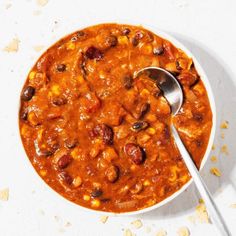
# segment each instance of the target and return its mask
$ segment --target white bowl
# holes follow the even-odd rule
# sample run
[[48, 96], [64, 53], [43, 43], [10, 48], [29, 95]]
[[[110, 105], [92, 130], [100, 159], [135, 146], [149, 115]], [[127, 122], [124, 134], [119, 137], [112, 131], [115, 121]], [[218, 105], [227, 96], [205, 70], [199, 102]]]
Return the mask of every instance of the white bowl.
[[[172, 36], [150, 25], [142, 24], [141, 26], [159, 36], [171, 42], [175, 47], [179, 48], [185, 52], [187, 56], [189, 56], [193, 61], [196, 69], [205, 87], [207, 92], [210, 105], [212, 112], [212, 126], [208, 144], [207, 148], [201, 163], [200, 170], [202, 169], [206, 162], [212, 147], [214, 139], [216, 127], [216, 110], [214, 98], [212, 90], [208, 79], [203, 69], [195, 57], [185, 46]], [[132, 215], [144, 213], [158, 208], [166, 204], [175, 198], [183, 192], [189, 187], [192, 182], [191, 178], [187, 183], [183, 185], [180, 189], [173, 194], [166, 198], [160, 202], [154, 205], [140, 210], [134, 211], [117, 213], [95, 210], [81, 206], [77, 204], [66, 199], [68, 201], [65, 201], [65, 198], [55, 191], [50, 187], [48, 189], [57, 194], [53, 194], [52, 198], [59, 196], [63, 199], [63, 201], [73, 205], [75, 207], [84, 211], [89, 211], [93, 213], [99, 213], [105, 214], [109, 216], [120, 215], [118, 216]], [[141, 25], [139, 24], [135, 24], [132, 22], [115, 22], [119, 24], [136, 25]], [[90, 25], [81, 27], [81, 29], [88, 27]], [[69, 33], [71, 33], [66, 31], [65, 36]], [[33, 169], [29, 159], [28, 161]], [[43, 180], [41, 181], [48, 186]], [[27, 155], [25, 159], [28, 159]], [[37, 172], [34, 170], [35, 174]], [[20, 132], [19, 135], [20, 138]], [[20, 94], [19, 97], [20, 99]]]

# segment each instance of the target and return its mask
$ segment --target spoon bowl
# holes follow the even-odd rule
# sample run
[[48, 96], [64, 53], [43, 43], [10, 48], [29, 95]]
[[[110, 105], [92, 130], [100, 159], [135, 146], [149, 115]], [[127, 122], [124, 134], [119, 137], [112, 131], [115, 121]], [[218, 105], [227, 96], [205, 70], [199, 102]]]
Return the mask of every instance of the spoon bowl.
[[183, 101], [183, 95], [182, 88], [178, 81], [177, 80], [171, 73], [164, 69], [157, 67], [145, 67], [137, 72], [134, 76], [136, 78], [140, 76], [142, 74], [144, 74], [154, 81], [156, 81], [156, 85], [159, 87], [170, 106], [172, 114], [175, 115], [178, 113], [182, 105]]

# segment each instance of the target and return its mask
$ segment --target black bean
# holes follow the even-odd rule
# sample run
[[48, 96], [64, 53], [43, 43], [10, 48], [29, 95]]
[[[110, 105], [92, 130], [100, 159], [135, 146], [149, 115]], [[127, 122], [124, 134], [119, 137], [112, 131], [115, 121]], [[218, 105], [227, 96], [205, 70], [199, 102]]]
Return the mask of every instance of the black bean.
[[155, 55], [159, 55], [163, 54], [164, 50], [165, 49], [161, 46], [159, 47], [154, 47], [153, 50], [153, 54]]
[[100, 60], [102, 59], [104, 55], [103, 55], [102, 51], [97, 48], [93, 46], [92, 46], [90, 47], [89, 47], [85, 53], [85, 56], [89, 59], [93, 59]]
[[127, 35], [132, 31], [128, 28], [125, 28], [122, 32], [123, 35]]
[[123, 79], [124, 87], [128, 90], [132, 88], [133, 84], [133, 80], [132, 76], [127, 75], [127, 77], [126, 75]]
[[31, 86], [26, 86], [28, 87], [25, 87], [22, 93], [21, 98], [23, 101], [27, 101], [31, 100], [35, 93], [35, 88]]
[[95, 198], [100, 197], [103, 193], [104, 192], [100, 189], [94, 189], [91, 193], [91, 197]]
[[28, 113], [28, 109], [26, 108], [25, 108], [21, 110], [20, 113], [20, 119], [25, 120], [27, 120]]
[[67, 139], [65, 142], [65, 146], [70, 149], [71, 149], [77, 146], [78, 144], [78, 140], [76, 139]]
[[132, 125], [131, 129], [136, 132], [143, 130], [147, 128], [149, 124], [145, 121], [138, 121], [136, 122]]
[[56, 67], [58, 72], [64, 72], [66, 69], [66, 65], [64, 64], [58, 64], [57, 67]]
[[150, 109], [150, 105], [149, 103], [145, 103], [140, 105], [137, 107], [136, 113], [135, 111], [133, 114], [136, 119], [140, 119], [144, 117], [148, 112]]

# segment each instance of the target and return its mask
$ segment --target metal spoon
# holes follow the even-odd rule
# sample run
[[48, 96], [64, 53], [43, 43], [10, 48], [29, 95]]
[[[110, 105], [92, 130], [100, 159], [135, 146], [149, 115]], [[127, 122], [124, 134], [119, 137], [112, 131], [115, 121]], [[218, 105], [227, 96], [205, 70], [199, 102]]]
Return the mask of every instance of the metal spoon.
[[[194, 181], [197, 188], [203, 199], [208, 210], [212, 220], [218, 228], [221, 234], [225, 236], [230, 236], [231, 234], [224, 221], [214, 201], [212, 196], [207, 187], [193, 161], [187, 150], [184, 145], [173, 123], [171, 125], [171, 130], [177, 146]], [[176, 78], [170, 73], [164, 69], [156, 67], [147, 67], [138, 71], [134, 76], [136, 78], [143, 74], [156, 81], [156, 83], [162, 91], [164, 96], [168, 102], [171, 108], [172, 114], [174, 117], [178, 113], [182, 105], [183, 101], [183, 92], [181, 87]]]

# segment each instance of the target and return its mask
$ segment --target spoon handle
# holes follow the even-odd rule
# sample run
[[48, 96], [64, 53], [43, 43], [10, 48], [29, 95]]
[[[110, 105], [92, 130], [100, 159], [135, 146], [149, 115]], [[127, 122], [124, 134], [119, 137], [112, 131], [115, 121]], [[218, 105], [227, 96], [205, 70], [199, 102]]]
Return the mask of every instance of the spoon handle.
[[211, 194], [208, 189], [201, 176], [193, 161], [180, 138], [180, 137], [176, 129], [172, 123], [171, 128], [172, 134], [175, 140], [177, 146], [192, 177], [199, 192], [203, 199], [208, 210], [212, 220], [215, 224], [222, 236], [231, 236], [231, 234], [224, 221], [213, 199]]

